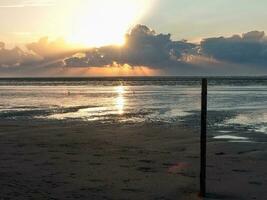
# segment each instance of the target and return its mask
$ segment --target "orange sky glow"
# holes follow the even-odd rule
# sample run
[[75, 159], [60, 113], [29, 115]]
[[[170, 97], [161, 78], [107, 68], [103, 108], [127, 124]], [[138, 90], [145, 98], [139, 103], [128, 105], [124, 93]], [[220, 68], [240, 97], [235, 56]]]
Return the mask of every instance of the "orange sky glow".
[[120, 65], [117, 65], [113, 66], [100, 67], [82, 68], [78, 68], [72, 69], [74, 68], [68, 69], [67, 70], [63, 72], [72, 76], [156, 76], [162, 74], [161, 70], [157, 70], [142, 66], [138, 67], [134, 67], [134, 68], [128, 65], [118, 66]]

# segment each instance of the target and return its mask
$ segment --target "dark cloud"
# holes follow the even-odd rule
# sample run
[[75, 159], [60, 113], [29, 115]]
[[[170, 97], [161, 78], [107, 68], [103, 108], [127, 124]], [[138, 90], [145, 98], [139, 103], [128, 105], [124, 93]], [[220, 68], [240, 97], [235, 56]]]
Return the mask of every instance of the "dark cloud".
[[207, 56], [209, 56], [219, 60], [224, 61], [242, 64], [257, 64], [262, 65], [267, 64], [267, 40], [264, 32], [254, 31], [243, 34], [242, 36], [237, 35], [227, 38], [223, 37], [215, 38], [210, 38], [206, 39], [201, 42], [201, 53]]
[[0, 67], [14, 67], [19, 66], [33, 62], [37, 62], [40, 58], [38, 56], [28, 53], [24, 51], [20, 48], [19, 47], [15, 47], [11, 49], [6, 49], [5, 47], [5, 43], [1, 42], [0, 42]]
[[16, 47], [12, 49], [6, 49], [5, 44], [0, 41], [0, 72], [11, 73], [20, 72], [24, 70], [24, 74], [31, 74], [31, 72], [35, 74], [42, 73], [46, 74], [59, 73], [63, 71], [70, 71], [80, 68], [116, 66], [123, 66], [126, 64], [135, 67], [145, 66], [154, 69], [160, 70], [167, 75], [201, 75], [205, 74], [212, 75], [228, 75], [234, 73], [237, 75], [267, 73], [267, 38], [264, 32], [254, 31], [226, 38], [227, 37], [209, 38], [205, 39], [199, 44], [194, 44], [185, 40], [179, 41], [173, 41], [170, 34], [158, 34], [146, 26], [142, 25], [137, 25], [126, 36], [126, 43], [123, 47], [113, 46], [107, 46], [99, 48], [85, 49], [77, 49], [67, 44], [64, 40], [60, 39], [53, 41], [49, 41], [47, 37], [42, 38], [38, 41], [26, 45], [26, 50]]
[[43, 37], [39, 41], [27, 44], [25, 49], [17, 47], [9, 49], [5, 48], [5, 43], [0, 42], [0, 76], [51, 76], [55, 73], [55, 76], [60, 76], [65, 74], [62, 71], [65, 65], [66, 64], [62, 61], [66, 58], [73, 55], [78, 50], [67, 44], [64, 40], [60, 39], [53, 41], [49, 41], [47, 37]]
[[91, 66], [100, 66], [111, 65], [115, 62], [122, 65], [127, 64], [134, 66], [162, 67], [169, 64], [174, 62], [178, 63], [181, 62], [183, 55], [193, 51], [196, 46], [195, 44], [192, 44], [185, 41], [173, 42], [170, 34], [156, 34], [156, 32], [143, 25], [137, 25], [130, 33], [126, 35], [126, 45], [122, 47], [110, 46], [91, 50], [86, 52], [84, 56], [79, 58], [76, 56], [74, 56], [65, 60], [67, 66], [73, 67], [74, 66], [78, 67]]

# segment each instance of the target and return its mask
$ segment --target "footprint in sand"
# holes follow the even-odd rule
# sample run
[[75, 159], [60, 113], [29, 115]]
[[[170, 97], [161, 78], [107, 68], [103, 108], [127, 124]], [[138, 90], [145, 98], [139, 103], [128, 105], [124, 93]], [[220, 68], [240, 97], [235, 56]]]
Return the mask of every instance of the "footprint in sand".
[[139, 160], [139, 162], [143, 163], [152, 164], [150, 163], [155, 163], [155, 161], [149, 160]]
[[143, 192], [143, 191], [139, 189], [129, 188], [124, 188], [120, 190], [123, 190], [121, 191], [129, 192], [138, 193]]
[[140, 167], [136, 170], [147, 173], [154, 173], [157, 171], [149, 167]]

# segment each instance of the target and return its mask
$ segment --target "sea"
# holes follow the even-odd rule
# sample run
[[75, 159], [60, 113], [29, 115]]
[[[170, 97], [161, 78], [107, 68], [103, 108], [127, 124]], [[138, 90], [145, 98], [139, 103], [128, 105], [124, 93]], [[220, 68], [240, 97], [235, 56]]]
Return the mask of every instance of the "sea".
[[[0, 79], [0, 121], [19, 121], [26, 120], [37, 121], [80, 122], [91, 123], [95, 122], [100, 123], [138, 124], [147, 123], [152, 123], [172, 125], [177, 123], [192, 129], [198, 130], [200, 126], [201, 94], [201, 77], [114, 77], [110, 78], [4, 78]], [[225, 140], [231, 142], [267, 142], [267, 77], [208, 77], [208, 136], [215, 140]]]

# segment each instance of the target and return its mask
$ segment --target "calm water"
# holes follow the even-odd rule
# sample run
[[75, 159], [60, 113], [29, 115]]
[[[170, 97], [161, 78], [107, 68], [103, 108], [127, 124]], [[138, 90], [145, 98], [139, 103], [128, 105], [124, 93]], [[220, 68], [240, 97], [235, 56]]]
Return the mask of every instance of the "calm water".
[[[0, 115], [1, 119], [12, 120], [70, 120], [97, 121], [105, 123], [144, 123], [142, 122], [182, 123], [197, 128], [199, 124], [200, 96], [200, 79], [196, 78], [126, 78], [122, 79], [116, 78], [106, 78], [101, 79], [0, 79], [0, 93], [1, 97], [0, 106]], [[267, 78], [214, 78], [209, 80], [209, 126], [216, 139], [227, 139], [240, 142], [255, 141], [256, 136], [262, 140], [265, 140], [267, 133]]]

